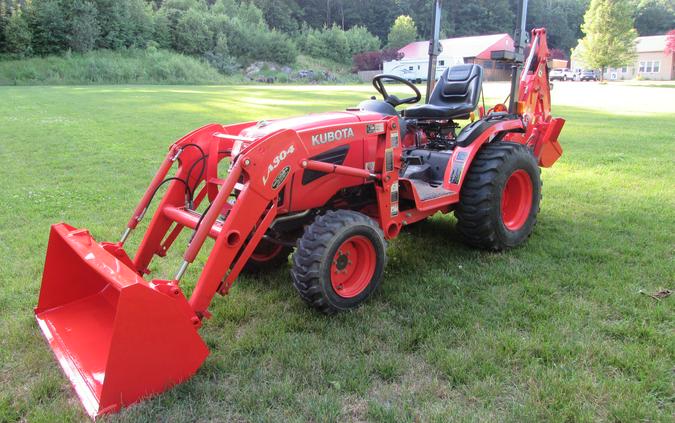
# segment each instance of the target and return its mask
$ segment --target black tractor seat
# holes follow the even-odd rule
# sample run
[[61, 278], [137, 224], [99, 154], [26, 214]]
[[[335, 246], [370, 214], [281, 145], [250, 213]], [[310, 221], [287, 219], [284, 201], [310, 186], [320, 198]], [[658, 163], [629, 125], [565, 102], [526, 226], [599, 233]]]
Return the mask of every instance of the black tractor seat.
[[428, 104], [414, 106], [404, 110], [404, 117], [424, 120], [449, 119], [466, 119], [477, 106], [482, 86], [483, 69], [478, 65], [472, 64], [455, 65], [445, 70], [439, 79], [432, 93]]

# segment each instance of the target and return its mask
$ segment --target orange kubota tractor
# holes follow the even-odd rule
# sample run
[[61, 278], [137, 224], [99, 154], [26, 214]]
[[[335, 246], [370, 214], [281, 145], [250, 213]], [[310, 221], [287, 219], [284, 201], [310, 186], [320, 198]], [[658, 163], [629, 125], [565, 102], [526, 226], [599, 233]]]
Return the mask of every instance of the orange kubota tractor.
[[[294, 247], [290, 277], [301, 298], [320, 312], [331, 313], [356, 307], [371, 296], [383, 279], [387, 240], [396, 238], [403, 227], [438, 213], [456, 213], [458, 231], [470, 246], [497, 251], [521, 245], [533, 231], [541, 197], [540, 166], [550, 167], [563, 153], [557, 139], [565, 120], [550, 116], [546, 30], [534, 29], [531, 34], [530, 52], [519, 75], [521, 45], [517, 41], [510, 105], [499, 104], [488, 110], [478, 106], [484, 72], [473, 63], [446, 68], [428, 95], [428, 102], [399, 112], [395, 107], [420, 101], [422, 95], [414, 85], [397, 77], [378, 75], [372, 83], [384, 99], [371, 99], [345, 111], [229, 125], [210, 124], [175, 141], [132, 215], [120, 243], [96, 242], [87, 230], [60, 223], [51, 228], [40, 296], [35, 312], [39, 326], [90, 416], [114, 411], [192, 377], [209, 353], [198, 333], [215, 293], [227, 294], [240, 272], [285, 263]], [[153, 257], [164, 257], [183, 229], [193, 231], [175, 278], [168, 280], [148, 278]], [[190, 298], [185, 297], [179, 283], [190, 263], [194, 261], [208, 236], [216, 240]], [[132, 260], [123, 246], [144, 216], [160, 188], [166, 187]], [[408, 86], [415, 95], [402, 99], [387, 93], [385, 79], [395, 79]], [[429, 83], [433, 81], [438, 31], [432, 39]], [[478, 118], [458, 131], [456, 120], [467, 119], [478, 109]]]

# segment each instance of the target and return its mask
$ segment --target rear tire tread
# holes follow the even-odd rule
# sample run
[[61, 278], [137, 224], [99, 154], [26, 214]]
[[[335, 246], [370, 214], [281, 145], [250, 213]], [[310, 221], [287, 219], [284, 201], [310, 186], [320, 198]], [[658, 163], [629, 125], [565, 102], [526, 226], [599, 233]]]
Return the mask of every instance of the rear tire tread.
[[509, 163], [520, 160], [527, 160], [536, 175], [536, 179], [539, 183], [539, 189], [534, 204], [536, 208], [529, 231], [525, 236], [525, 240], [529, 237], [536, 222], [536, 217], [539, 212], [541, 196], [541, 185], [540, 170], [534, 157], [526, 147], [520, 144], [505, 142], [499, 142], [492, 144], [486, 144], [478, 152], [463, 183], [460, 194], [460, 201], [455, 211], [455, 215], [457, 219], [457, 229], [465, 242], [472, 247], [488, 250], [497, 251], [517, 246], [503, 239], [499, 232], [498, 224], [492, 215], [495, 207], [499, 207], [500, 194], [498, 188], [500, 174]]

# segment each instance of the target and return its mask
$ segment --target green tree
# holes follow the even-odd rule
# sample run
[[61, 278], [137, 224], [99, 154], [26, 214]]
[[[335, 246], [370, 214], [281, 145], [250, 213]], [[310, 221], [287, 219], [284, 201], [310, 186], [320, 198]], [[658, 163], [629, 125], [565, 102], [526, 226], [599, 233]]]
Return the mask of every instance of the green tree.
[[182, 15], [177, 24], [175, 38], [176, 42], [175, 49], [181, 52], [192, 55], [202, 55], [213, 48], [213, 34], [209, 28], [207, 16], [203, 13], [194, 9], [190, 9]]
[[589, 67], [602, 69], [603, 76], [606, 67], [615, 67], [627, 65], [635, 59], [635, 44], [636, 32], [633, 26], [633, 19], [631, 9], [627, 0], [592, 0], [588, 10], [584, 16], [584, 22], [581, 28], [585, 35], [580, 44], [581, 50], [580, 54], [584, 61]]
[[101, 30], [101, 34], [97, 42], [97, 47], [112, 49], [118, 49], [126, 47], [144, 47], [152, 35], [153, 28], [151, 16], [150, 5], [141, 0], [94, 0], [98, 11], [98, 20]]
[[512, 4], [509, 0], [475, 0], [473, 1], [455, 1], [453, 12], [446, 17], [450, 20], [449, 30], [450, 28], [453, 36], [468, 36], [501, 33], [512, 33], [515, 25], [515, 3]]
[[32, 35], [28, 23], [20, 9], [15, 9], [10, 16], [4, 29], [6, 51], [19, 57], [23, 57], [30, 56], [32, 53], [31, 40], [32, 42]]
[[[396, 17], [402, 14], [410, 14], [415, 7], [409, 6], [410, 3], [420, 3], [423, 7], [424, 3], [432, 3], [428, 0], [379, 0], [375, 1], [353, 0], [303, 0], [298, 2], [302, 7], [300, 15], [304, 23], [310, 28], [319, 29], [336, 24], [342, 28], [347, 29], [357, 25], [366, 27], [370, 32], [382, 40], [386, 39], [389, 30]], [[419, 16], [423, 16], [427, 21], [431, 16], [421, 12]]]
[[73, 51], [80, 52], [87, 52], [93, 49], [100, 33], [100, 29], [97, 20], [97, 10], [95, 5], [89, 1], [83, 0], [75, 0], [72, 6], [69, 22], [70, 23], [69, 46]]
[[177, 33], [177, 25], [184, 13], [191, 9], [198, 9], [202, 11], [206, 10], [206, 5], [197, 0], [165, 0], [162, 4], [160, 9], [156, 12], [153, 34], [160, 47], [167, 48], [177, 49], [178, 44], [176, 39]]
[[[261, 10], [253, 3], [243, 2], [239, 4], [233, 0], [217, 0], [210, 9], [210, 15], [208, 21], [208, 25], [214, 36], [214, 46], [213, 53], [217, 55], [217, 44], [222, 35], [226, 38], [229, 54], [235, 57], [243, 64], [258, 60], [265, 60], [285, 64], [293, 63], [297, 55], [297, 48], [294, 42], [285, 34], [269, 28], [266, 23]], [[211, 56], [211, 52], [207, 52], [207, 60]]]
[[635, 27], [639, 35], [643, 36], [664, 34], [675, 27], [675, 3], [671, 0], [639, 0], [634, 7], [636, 11], [635, 20]]
[[387, 39], [389, 48], [396, 48], [398, 49], [417, 39], [417, 28], [412, 18], [406, 15], [402, 15], [397, 17], [390, 30]]
[[152, 38], [157, 43], [160, 48], [170, 49], [172, 45], [172, 37], [171, 22], [165, 9], [161, 9], [154, 15], [153, 24], [153, 34]]
[[302, 15], [302, 10], [295, 0], [254, 0], [255, 5], [262, 11], [266, 22], [270, 27], [286, 33], [293, 33], [297, 31], [299, 27], [298, 17]]
[[[550, 48], [554, 48], [562, 50], [565, 54], [569, 54], [570, 50], [576, 45], [579, 39], [583, 37], [581, 30], [581, 26], [584, 14], [588, 7], [588, 0], [530, 0], [528, 10], [527, 29], [542, 27], [547, 28], [547, 41]], [[513, 29], [509, 29], [505, 32], [512, 33]]]
[[28, 20], [32, 34], [32, 40], [33, 52], [40, 55], [55, 54], [68, 48], [69, 27], [61, 1], [57, 0], [34, 0], [28, 14]]
[[8, 22], [10, 15], [6, 3], [2, 0], [0, 0], [0, 53], [6, 51], [5, 34], [5, 28]]
[[127, 46], [145, 48], [147, 44], [152, 38], [153, 33], [152, 12], [151, 6], [143, 0], [129, 0], [128, 5], [128, 11], [129, 21], [128, 26], [129, 36]]
[[236, 13], [237, 19], [245, 24], [260, 28], [266, 26], [265, 20], [262, 12], [256, 5], [252, 3], [242, 2], [239, 7]]
[[216, 0], [211, 7], [212, 13], [216, 14], [229, 15], [233, 15], [237, 10], [240, 4], [235, 0]]

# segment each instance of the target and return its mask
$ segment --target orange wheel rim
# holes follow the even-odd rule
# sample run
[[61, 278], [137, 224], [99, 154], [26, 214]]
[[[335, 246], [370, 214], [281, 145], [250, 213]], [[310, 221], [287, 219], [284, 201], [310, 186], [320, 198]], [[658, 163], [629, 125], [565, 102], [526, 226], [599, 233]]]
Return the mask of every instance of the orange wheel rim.
[[506, 228], [512, 231], [516, 231], [522, 228], [525, 224], [529, 216], [531, 210], [532, 204], [533, 184], [529, 175], [526, 171], [519, 169], [512, 173], [505, 185], [502, 193], [501, 208], [501, 214], [502, 220]]
[[334, 290], [337, 295], [344, 298], [351, 298], [355, 297], [364, 291], [369, 284], [375, 272], [377, 260], [377, 255], [374, 247], [368, 238], [364, 236], [359, 235], [348, 238], [340, 245], [332, 259], [330, 270], [331, 283]]

